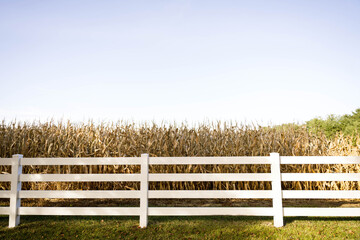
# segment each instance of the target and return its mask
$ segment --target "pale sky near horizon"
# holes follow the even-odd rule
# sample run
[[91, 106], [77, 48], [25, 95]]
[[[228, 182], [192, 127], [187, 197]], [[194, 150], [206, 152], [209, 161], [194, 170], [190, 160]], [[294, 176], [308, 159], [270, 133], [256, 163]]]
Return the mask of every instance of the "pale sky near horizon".
[[16, 119], [20, 121], [68, 119], [72, 121], [112, 121], [123, 120], [140, 121], [201, 122], [205, 120], [227, 120], [265, 124], [271, 123], [302, 122], [318, 116], [325, 117], [329, 114], [348, 114], [360, 107], [360, 1], [254, 1], [0, 1], [0, 118], [9, 121]]

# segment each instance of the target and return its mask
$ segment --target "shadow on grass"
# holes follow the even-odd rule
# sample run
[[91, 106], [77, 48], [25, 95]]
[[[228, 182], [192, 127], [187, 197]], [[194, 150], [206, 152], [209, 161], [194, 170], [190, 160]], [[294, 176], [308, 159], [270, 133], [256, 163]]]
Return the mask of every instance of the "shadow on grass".
[[195, 239], [247, 239], [253, 235], [261, 236], [263, 233], [260, 228], [252, 228], [249, 226], [261, 225], [264, 219], [268, 223], [272, 222], [270, 217], [224, 216], [159, 216], [149, 217], [149, 222], [148, 227], [144, 229], [138, 228], [138, 217], [118, 216], [111, 216], [107, 217], [97, 216], [22, 216], [20, 227], [7, 229], [8, 217], [0, 216], [0, 239], [19, 239], [36, 240], [41, 238], [48, 239], [73, 239], [77, 236], [81, 239], [120, 239], [182, 239], [186, 238]]
[[304, 216], [306, 217], [284, 217], [284, 225], [292, 223], [295, 221], [313, 221], [317, 222], [322, 221], [335, 221], [339, 222], [346, 221], [360, 221], [360, 217], [308, 217]]
[[[149, 226], [153, 223], [159, 223], [176, 220], [204, 220], [209, 221], [214, 220], [218, 221], [220, 220], [225, 222], [244, 221], [255, 221], [262, 220], [271, 221], [273, 217], [253, 216], [229, 216], [223, 215], [225, 216], [151, 216], [147, 219], [149, 219]], [[51, 220], [59, 222], [65, 221], [67, 222], [72, 220], [76, 221], [81, 220], [87, 221], [91, 220], [98, 221], [104, 220], [112, 221], [110, 220], [122, 221], [133, 220], [138, 221], [140, 217], [136, 216], [38, 216], [34, 215], [32, 216], [21, 216], [21, 223], [28, 223], [40, 221], [51, 221]], [[0, 224], [4, 226], [4, 223], [8, 224], [8, 216], [2, 215], [0, 218]]]
[[[82, 220], [87, 221], [92, 220], [96, 221], [107, 220], [120, 220], [124, 221], [131, 220], [137, 220], [140, 218], [137, 216], [38, 216], [35, 215], [31, 216], [21, 216], [20, 221], [22, 223], [27, 223], [43, 221], [49, 221], [53, 220], [54, 221], [61, 222], [66, 221], [64, 222]], [[0, 216], [0, 223], [2, 226], [5, 221], [8, 225], [8, 216]]]
[[[168, 222], [179, 221], [204, 221], [209, 222], [213, 221], [230, 222], [241, 222], [241, 224], [247, 225], [257, 221], [272, 221], [274, 217], [256, 216], [150, 216], [148, 226], [150, 227], [154, 225]], [[21, 216], [21, 225], [25, 224], [41, 222], [49, 222], [53, 221], [58, 222], [85, 221], [132, 221], [139, 222], [139, 216]], [[284, 225], [290, 224], [296, 221], [312, 221], [316, 222], [321, 221], [360, 221], [360, 217], [284, 217]], [[7, 227], [9, 219], [8, 216], [0, 215], [0, 227]]]

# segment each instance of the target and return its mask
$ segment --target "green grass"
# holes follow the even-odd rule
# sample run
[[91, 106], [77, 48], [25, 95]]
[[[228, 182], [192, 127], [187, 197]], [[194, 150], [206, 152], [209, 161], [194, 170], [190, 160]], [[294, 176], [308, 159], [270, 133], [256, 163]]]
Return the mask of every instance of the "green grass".
[[21, 216], [21, 225], [12, 229], [7, 228], [8, 220], [8, 216], [0, 216], [0, 239], [25, 239], [29, 240], [50, 239], [157, 239], [360, 239], [360, 218], [285, 218], [286, 224], [283, 228], [276, 228], [272, 226], [272, 218], [260, 217], [239, 217], [225, 216], [203, 217], [149, 217], [149, 226], [145, 229], [138, 228], [138, 217], [77, 217], [37, 216]]

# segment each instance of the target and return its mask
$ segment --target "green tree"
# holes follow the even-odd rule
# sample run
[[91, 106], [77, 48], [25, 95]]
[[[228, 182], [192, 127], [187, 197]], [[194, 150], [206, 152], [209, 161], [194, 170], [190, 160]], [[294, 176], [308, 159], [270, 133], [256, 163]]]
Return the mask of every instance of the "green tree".
[[320, 133], [320, 132], [324, 133], [327, 137], [332, 138], [337, 134], [341, 132], [345, 135], [352, 136], [357, 135], [360, 131], [360, 108], [355, 110], [352, 114], [348, 115], [348, 114], [340, 116], [333, 115], [329, 115], [326, 119], [318, 118], [311, 119], [311, 120], [306, 122], [307, 129], [311, 132], [316, 133]]

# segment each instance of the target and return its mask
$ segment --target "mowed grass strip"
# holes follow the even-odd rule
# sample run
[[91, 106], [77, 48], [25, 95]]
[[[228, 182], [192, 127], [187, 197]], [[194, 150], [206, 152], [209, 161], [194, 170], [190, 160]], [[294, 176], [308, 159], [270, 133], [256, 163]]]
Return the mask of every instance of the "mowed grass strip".
[[242, 217], [224, 216], [202, 217], [149, 217], [149, 227], [144, 229], [138, 228], [138, 217], [92, 217], [22, 216], [20, 226], [11, 229], [7, 228], [8, 222], [8, 216], [0, 216], [0, 239], [26, 239], [30, 240], [47, 239], [360, 239], [360, 218], [321, 218], [289, 217], [285, 218], [286, 225], [281, 228], [274, 228], [272, 218], [266, 217]]

